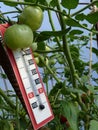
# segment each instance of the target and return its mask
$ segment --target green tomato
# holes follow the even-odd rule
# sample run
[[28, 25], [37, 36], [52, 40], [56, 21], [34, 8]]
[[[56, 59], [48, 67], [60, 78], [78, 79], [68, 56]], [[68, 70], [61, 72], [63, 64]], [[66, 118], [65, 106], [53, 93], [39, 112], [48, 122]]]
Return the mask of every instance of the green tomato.
[[36, 6], [27, 6], [22, 10], [24, 11], [20, 14], [19, 19], [19, 23], [21, 24], [25, 24], [29, 26], [30, 26], [30, 28], [34, 31], [40, 28], [41, 25], [43, 20], [43, 13], [40, 7]]
[[36, 57], [34, 59], [37, 65], [39, 64], [39, 59], [40, 58]]
[[50, 59], [49, 62], [50, 65], [52, 65], [56, 64], [56, 60], [54, 59]]
[[9, 2], [4, 2], [5, 5], [12, 6], [17, 6], [17, 4], [15, 3], [10, 3], [10, 1], [15, 2], [17, 2], [17, 0], [5, 0]]
[[37, 43], [35, 42], [33, 42], [31, 46], [32, 50], [32, 51], [36, 51], [37, 49]]
[[7, 46], [11, 49], [14, 50], [19, 49], [26, 48], [32, 45], [33, 37], [33, 33], [29, 26], [25, 25], [21, 25], [15, 24], [11, 26], [6, 29], [4, 36], [4, 41]]

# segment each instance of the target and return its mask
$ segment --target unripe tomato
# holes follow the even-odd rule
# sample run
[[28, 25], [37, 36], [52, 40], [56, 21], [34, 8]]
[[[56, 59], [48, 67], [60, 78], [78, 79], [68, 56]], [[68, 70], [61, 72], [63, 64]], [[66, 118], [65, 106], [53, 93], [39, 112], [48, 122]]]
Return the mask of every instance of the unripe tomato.
[[56, 64], [56, 60], [54, 59], [50, 59], [49, 62], [50, 65], [52, 65]]
[[35, 30], [39, 29], [42, 23], [43, 17], [43, 13], [40, 7], [36, 6], [27, 6], [22, 10], [24, 11], [20, 14], [19, 19], [19, 23], [22, 24], [20, 23], [25, 24], [27, 24], [29, 26], [31, 26], [29, 27], [33, 30]]
[[36, 57], [34, 59], [37, 65], [39, 64], [39, 59], [40, 58]]
[[22, 48], [20, 49], [28, 47], [32, 45], [33, 37], [33, 33], [29, 26], [25, 25], [21, 25], [15, 24], [11, 26], [6, 29], [4, 36], [4, 41], [7, 46], [11, 49], [14, 50], [19, 49]]
[[32, 50], [35, 51], [37, 50], [37, 43], [35, 42], [33, 42], [31, 46]]

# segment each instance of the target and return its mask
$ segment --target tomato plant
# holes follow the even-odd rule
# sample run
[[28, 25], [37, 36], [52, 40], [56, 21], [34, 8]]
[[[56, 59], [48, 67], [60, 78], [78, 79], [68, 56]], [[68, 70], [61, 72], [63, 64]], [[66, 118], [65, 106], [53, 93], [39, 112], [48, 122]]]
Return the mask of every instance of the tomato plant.
[[[0, 16], [0, 23], [5, 23], [7, 22], [13, 24], [11, 27], [18, 25], [17, 29], [12, 28], [10, 33], [10, 26], [8, 29], [8, 33], [9, 34], [5, 33], [5, 41], [8, 46], [13, 49], [22, 48], [29, 46], [28, 45], [32, 48], [36, 63], [41, 74], [50, 103], [52, 107], [55, 118], [45, 126], [51, 130], [98, 130], [98, 77], [98, 61], [97, 63], [98, 51], [96, 41], [96, 39], [98, 43], [98, 12], [95, 7], [98, 7], [98, 0], [93, 0], [90, 2], [83, 2], [80, 0], [24, 0], [21, 2], [17, 1], [18, 6], [16, 6], [14, 11], [10, 10], [10, 12], [2, 12]], [[11, 106], [13, 106], [11, 103], [12, 100], [8, 98], [11, 101], [6, 104], [7, 100], [3, 101], [1, 97], [6, 97], [6, 94], [0, 91], [0, 106], [0, 110], [4, 111], [7, 113], [1, 112], [0, 120], [4, 120], [6, 118], [9, 122], [9, 118], [15, 126], [14, 125], [15, 130], [19, 130], [21, 126], [21, 128], [30, 130], [31, 126], [29, 118], [26, 113], [20, 111], [25, 109], [21, 106], [17, 111], [12, 111]], [[26, 34], [26, 32], [22, 33], [22, 24], [25, 24], [23, 27], [28, 25], [31, 30], [29, 35]], [[21, 104], [20, 102], [16, 103], [14, 99], [14, 104], [17, 106]], [[0, 72], [0, 76], [4, 79], [4, 75]], [[9, 1], [9, 4], [15, 3], [10, 1]], [[8, 113], [7, 108], [10, 108]], [[1, 0], [0, 3], [5, 1]], [[12, 18], [12, 12], [14, 16]], [[8, 116], [12, 114], [14, 116]], [[3, 104], [6, 106], [4, 108]], [[0, 60], [1, 61], [2, 56]]]
[[24, 8], [22, 12], [19, 16], [19, 23], [26, 24], [29, 26], [31, 26], [29, 27], [33, 30], [35, 30], [39, 29], [42, 23], [43, 19], [43, 13], [41, 8], [37, 6], [28, 6]]
[[9, 48], [15, 50], [16, 49], [25, 48], [31, 46], [33, 41], [33, 33], [31, 29], [26, 25], [21, 25], [15, 24], [13, 25], [8, 28], [7, 29], [4, 35], [4, 41]]

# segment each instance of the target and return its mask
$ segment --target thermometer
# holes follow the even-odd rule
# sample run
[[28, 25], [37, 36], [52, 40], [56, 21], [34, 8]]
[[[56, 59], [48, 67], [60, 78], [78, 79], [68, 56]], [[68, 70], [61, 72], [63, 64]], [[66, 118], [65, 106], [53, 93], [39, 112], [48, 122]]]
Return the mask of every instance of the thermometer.
[[32, 50], [30, 48], [22, 49], [15, 51], [10, 50], [10, 49], [5, 46], [4, 48], [7, 55], [9, 59], [11, 66], [13, 70], [13, 72], [17, 81], [19, 88], [20, 91], [26, 108], [31, 121], [34, 128], [34, 130], [36, 130], [43, 126], [54, 118], [54, 117], [49, 101], [45, 92], [44, 86], [37, 66], [35, 62]]

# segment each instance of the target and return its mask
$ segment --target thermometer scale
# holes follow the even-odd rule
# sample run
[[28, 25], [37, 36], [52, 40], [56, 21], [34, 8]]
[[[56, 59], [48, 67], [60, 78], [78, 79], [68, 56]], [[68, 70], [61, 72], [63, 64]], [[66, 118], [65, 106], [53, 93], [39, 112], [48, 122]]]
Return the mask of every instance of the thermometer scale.
[[41, 79], [40, 74], [39, 72], [36, 64], [34, 58], [32, 51], [30, 48], [28, 48], [21, 50], [13, 51], [6, 47], [5, 46], [5, 50], [10, 62], [14, 73], [20, 89], [23, 100], [31, 121], [34, 128], [36, 130], [43, 126], [54, 118], [51, 107], [50, 106], [49, 102], [44, 89], [44, 86]]

